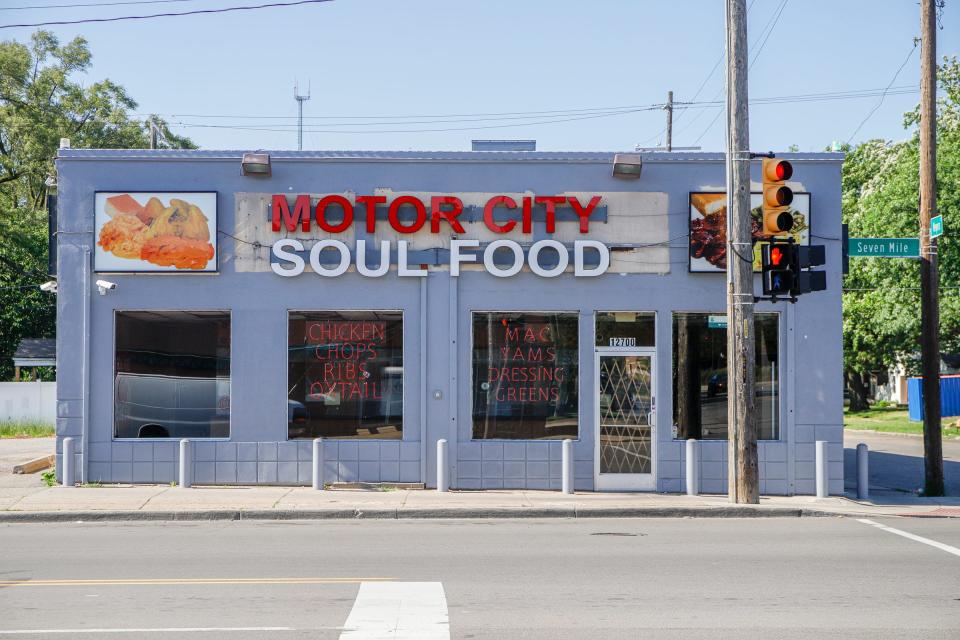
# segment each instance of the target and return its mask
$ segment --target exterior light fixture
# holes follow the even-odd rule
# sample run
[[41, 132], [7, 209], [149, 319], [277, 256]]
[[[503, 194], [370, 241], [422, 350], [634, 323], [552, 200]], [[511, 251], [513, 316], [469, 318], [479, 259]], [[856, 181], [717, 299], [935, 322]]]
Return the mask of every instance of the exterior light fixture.
[[272, 173], [269, 153], [256, 153], [244, 153], [241, 164], [242, 171], [242, 175], [247, 176], [255, 176], [270, 177]]
[[627, 179], [636, 179], [640, 177], [642, 168], [642, 156], [639, 154], [619, 154], [615, 154], [613, 165], [613, 177]]

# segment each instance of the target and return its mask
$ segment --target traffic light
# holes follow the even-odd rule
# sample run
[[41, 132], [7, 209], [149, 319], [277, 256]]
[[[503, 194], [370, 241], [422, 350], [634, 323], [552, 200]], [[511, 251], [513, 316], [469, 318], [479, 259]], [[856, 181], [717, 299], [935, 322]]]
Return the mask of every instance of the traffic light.
[[762, 181], [763, 191], [762, 196], [763, 230], [766, 235], [778, 236], [790, 231], [794, 222], [793, 217], [789, 212], [793, 197], [793, 191], [785, 184], [792, 176], [792, 166], [788, 161], [771, 158], [762, 158]]
[[821, 245], [804, 246], [798, 245], [791, 239], [771, 241], [761, 246], [761, 271], [763, 295], [773, 297], [788, 297], [794, 300], [798, 295], [826, 289], [826, 272], [808, 270], [813, 267], [825, 264], [825, 248]]
[[795, 246], [792, 241], [772, 241], [761, 246], [762, 287], [764, 296], [790, 296], [794, 285]]
[[795, 278], [793, 295], [797, 295], [810, 292], [826, 290], [826, 272], [807, 270], [811, 267], [825, 265], [825, 247], [821, 245], [801, 246], [795, 246], [796, 254], [796, 264], [797, 268]]

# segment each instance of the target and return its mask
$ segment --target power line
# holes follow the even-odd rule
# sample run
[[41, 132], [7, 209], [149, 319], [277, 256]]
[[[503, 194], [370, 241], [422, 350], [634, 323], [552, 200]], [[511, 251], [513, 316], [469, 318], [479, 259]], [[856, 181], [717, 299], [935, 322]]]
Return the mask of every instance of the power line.
[[0, 11], [40, 9], [79, 8], [90, 7], [104, 7], [126, 5], [161, 4], [187, 2], [192, 2], [196, 0], [132, 0], [128, 1], [89, 3], [68, 4], [54, 5], [38, 5], [7, 7], [0, 7]]
[[752, 67], [756, 62], [758, 60], [761, 53], [770, 36], [775, 28], [789, 0], [783, 0], [778, 10], [773, 19], [773, 23], [769, 30], [766, 33], [754, 57], [750, 62], [748, 69]]
[[912, 56], [917, 47], [918, 40], [914, 38], [913, 46], [904, 60], [894, 75], [887, 87], [882, 94], [879, 101], [860, 123], [854, 132], [847, 140], [848, 145], [863, 126], [881, 106], [886, 96], [888, 91], [904, 68]]
[[[700, 85], [690, 101], [695, 101], [705, 87], [712, 78], [718, 68], [723, 61], [725, 56], [725, 49], [719, 57], [713, 67]], [[751, 0], [750, 4], [748, 5], [747, 12], [749, 14], [757, 0]], [[683, 114], [681, 113], [674, 119], [674, 125], [678, 121]]]
[[[781, 4], [761, 32], [758, 41], [762, 38], [762, 42], [753, 58], [750, 62], [748, 67], [748, 71], [753, 67], [764, 47], [767, 41], [775, 28], [784, 9], [789, 0], [782, 0]], [[710, 131], [724, 111], [722, 108], [717, 113], [713, 119], [693, 143], [695, 147], [705, 135]], [[718, 96], [723, 93], [723, 88]]]
[[289, 2], [280, 2], [257, 5], [228, 7], [213, 9], [201, 9], [182, 12], [175, 12], [130, 16], [122, 16], [103, 18], [92, 18], [64, 21], [51, 21], [35, 23], [13, 24], [0, 25], [0, 29], [12, 28], [69, 25], [88, 23], [101, 23], [132, 20], [140, 20], [164, 17], [174, 17], [205, 14], [216, 14], [237, 11], [257, 10], [257, 9], [286, 7], [309, 4], [314, 4], [331, 2], [333, 0], [296, 0]]
[[[514, 120], [537, 120], [533, 122], [519, 122], [511, 126], [536, 125], [621, 115], [661, 109], [662, 104], [635, 105], [629, 108], [605, 107], [586, 109], [522, 112], [502, 112], [518, 114], [492, 117], [462, 118], [453, 116], [469, 114], [455, 114], [436, 116], [441, 119], [413, 120], [392, 120], [388, 119], [427, 117], [414, 115], [402, 116], [365, 116], [364, 118], [387, 118], [370, 122], [324, 122], [322, 127], [366, 127], [388, 125], [408, 127], [408, 125], [489, 122], [498, 122]], [[191, 117], [222, 121], [218, 123], [195, 122], [180, 120], [170, 120], [167, 124], [191, 128], [231, 129], [255, 131], [284, 132], [299, 126], [295, 123], [279, 122], [253, 122], [223, 123], [234, 118], [241, 120], [286, 120], [289, 116], [250, 116], [215, 114], [193, 114], [185, 117]], [[880, 89], [857, 90], [759, 98], [750, 102], [755, 105], [858, 99], [880, 95]], [[376, 130], [382, 133], [393, 133], [494, 128], [477, 126], [457, 128], [400, 129]], [[712, 102], [678, 103], [676, 110], [712, 108], [719, 105]], [[324, 128], [303, 130], [309, 133], [353, 133], [348, 130]], [[916, 91], [915, 85], [893, 89], [887, 94], [912, 93]], [[546, 119], [540, 119], [539, 113], [554, 113]], [[323, 121], [334, 116], [315, 117]], [[528, 112], [534, 115], [520, 115]]]
[[[459, 127], [408, 129], [378, 130], [355, 130], [319, 129], [303, 130], [308, 133], [368, 134], [401, 133], [442, 132], [478, 130], [533, 126], [609, 117], [659, 109], [655, 107], [573, 117], [531, 122], [494, 125]], [[220, 128], [241, 130], [275, 132], [289, 133], [290, 129], [281, 129], [265, 127], [256, 127], [187, 123], [169, 123], [184, 127], [207, 128]]]
[[[498, 116], [529, 115], [533, 116], [546, 115], [570, 115], [579, 113], [617, 111], [625, 109], [649, 108], [662, 108], [664, 104], [645, 104], [641, 105], [625, 105], [617, 106], [569, 109], [505, 112], [471, 113], [447, 114], [423, 114], [394, 116], [390, 115], [359, 116], [349, 115], [323, 116], [304, 116], [305, 120], [341, 119], [346, 118], [359, 120], [364, 119], [392, 119], [396, 120], [414, 118], [448, 118]], [[293, 119], [299, 116], [226, 115], [222, 114], [153, 114], [176, 117], [221, 118], [256, 119]], [[499, 119], [494, 117], [489, 119]]]

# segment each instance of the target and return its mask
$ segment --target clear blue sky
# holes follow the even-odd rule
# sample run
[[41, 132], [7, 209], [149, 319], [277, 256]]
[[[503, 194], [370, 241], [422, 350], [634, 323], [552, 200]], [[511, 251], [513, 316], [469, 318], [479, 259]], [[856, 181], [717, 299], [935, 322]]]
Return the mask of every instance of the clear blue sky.
[[[294, 80], [311, 83], [312, 98], [305, 106], [305, 149], [468, 149], [471, 138], [535, 138], [541, 150], [627, 149], [638, 143], [652, 146], [661, 140], [666, 115], [658, 110], [540, 125], [530, 123], [547, 117], [395, 125], [396, 116], [422, 116], [410, 120], [451, 120], [441, 115], [590, 109], [662, 103], [671, 89], [677, 101], [690, 101], [722, 54], [724, 22], [723, 0], [620, 1], [584, 0], [455, 2], [436, 0], [337, 0], [331, 3], [202, 16], [50, 27], [64, 41], [80, 34], [89, 40], [94, 60], [86, 81], [109, 78], [125, 86], [140, 105], [138, 113], [159, 113], [205, 148], [296, 148]], [[919, 5], [913, 0], [788, 0], [750, 74], [750, 99], [886, 88], [919, 32]], [[834, 140], [847, 141], [880, 97], [751, 106], [751, 148], [782, 150], [795, 143], [803, 150], [821, 150]], [[113, 7], [9, 10], [4, 7], [79, 3], [99, 0], [1, 0], [0, 24], [127, 15], [258, 4], [267, 0], [195, 0]], [[706, 151], [723, 149], [723, 119], [712, 108], [676, 112], [674, 146], [700, 144]], [[852, 141], [878, 137], [903, 139], [902, 114], [917, 103], [917, 93], [889, 95]], [[752, 0], [748, 29], [752, 58], [783, 0]], [[960, 0], [947, 0], [937, 53], [960, 55]], [[919, 84], [919, 48], [894, 83], [897, 88]], [[696, 100], [715, 100], [724, 85], [721, 63]], [[383, 133], [395, 129], [443, 129], [523, 123], [523, 126], [474, 130]], [[26, 40], [33, 29], [0, 29], [0, 38]], [[185, 124], [272, 129], [267, 131], [189, 126]]]

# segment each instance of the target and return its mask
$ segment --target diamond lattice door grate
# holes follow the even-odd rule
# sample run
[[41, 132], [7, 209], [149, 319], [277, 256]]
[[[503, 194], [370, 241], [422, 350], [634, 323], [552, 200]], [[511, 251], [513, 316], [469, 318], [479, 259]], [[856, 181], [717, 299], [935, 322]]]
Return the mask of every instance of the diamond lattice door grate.
[[648, 415], [651, 410], [650, 369], [650, 358], [643, 356], [602, 356], [600, 362], [600, 473], [637, 474], [651, 473], [651, 426]]

